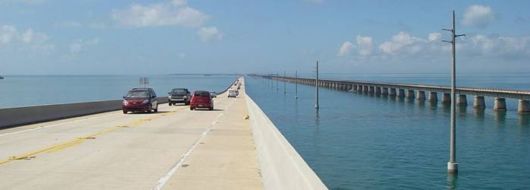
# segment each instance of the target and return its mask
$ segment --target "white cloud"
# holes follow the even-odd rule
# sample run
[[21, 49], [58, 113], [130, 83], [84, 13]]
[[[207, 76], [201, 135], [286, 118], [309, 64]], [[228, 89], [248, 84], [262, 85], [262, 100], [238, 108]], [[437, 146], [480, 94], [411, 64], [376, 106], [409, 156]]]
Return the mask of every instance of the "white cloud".
[[359, 55], [363, 56], [367, 56], [371, 54], [372, 52], [373, 46], [373, 42], [372, 37], [360, 36], [358, 35], [356, 38], [357, 46]]
[[127, 9], [123, 10], [114, 10], [111, 17], [120, 24], [124, 26], [141, 27], [164, 26], [172, 26], [170, 25], [189, 27], [200, 27], [208, 18], [208, 16], [200, 11], [186, 5], [186, 1], [177, 1], [175, 0], [170, 3], [162, 3], [146, 5], [134, 4]]
[[207, 42], [215, 40], [220, 40], [223, 38], [223, 34], [215, 27], [203, 27], [199, 29], [197, 33], [202, 41]]
[[80, 39], [79, 39], [75, 41], [70, 44], [69, 49], [71, 54], [78, 54], [85, 50], [87, 47], [92, 46], [99, 44], [99, 39], [97, 38], [93, 38], [88, 40]]
[[492, 10], [491, 7], [482, 5], [473, 5], [469, 7], [468, 7], [465, 13], [464, 14], [462, 22], [464, 26], [470, 26], [481, 27], [481, 28], [485, 27], [495, 20], [495, 15]]
[[426, 41], [422, 39], [417, 37], [412, 36], [409, 34], [405, 32], [399, 32], [398, 34], [394, 35], [390, 41], [383, 42], [379, 47], [379, 49], [383, 52], [381, 53], [390, 54], [405, 53], [409, 53], [413, 54], [420, 51], [422, 49], [421, 44]]
[[350, 54], [352, 47], [353, 49], [353, 44], [349, 41], [347, 41], [343, 43], [339, 49], [338, 56], [345, 56], [349, 54]]
[[428, 38], [429, 41], [432, 42], [439, 42], [441, 39], [442, 35], [441, 33], [433, 32], [434, 33], [429, 33]]
[[0, 47], [11, 45], [28, 45], [36, 47], [38, 46], [45, 45], [47, 46], [48, 37], [46, 34], [38, 32], [34, 32], [31, 28], [25, 30], [19, 31], [15, 26], [9, 25], [4, 25], [0, 27]]

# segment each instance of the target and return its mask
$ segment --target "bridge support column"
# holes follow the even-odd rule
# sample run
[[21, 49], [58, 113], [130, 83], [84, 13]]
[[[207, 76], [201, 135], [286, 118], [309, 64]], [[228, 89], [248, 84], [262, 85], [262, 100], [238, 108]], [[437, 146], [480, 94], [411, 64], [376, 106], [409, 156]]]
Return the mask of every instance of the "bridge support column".
[[414, 99], [415, 94], [414, 96], [414, 90], [407, 90], [406, 98], [409, 99]]
[[382, 95], [381, 94], [381, 90], [382, 92], [381, 87], [377, 87], [376, 85], [375, 90], [375, 94], [378, 96]]
[[518, 112], [521, 113], [530, 113], [530, 101], [528, 100], [520, 99], [518, 103]]
[[437, 96], [437, 92], [432, 92], [432, 90], [429, 94], [429, 102], [433, 103], [437, 103], [438, 99]]
[[388, 96], [389, 92], [389, 89], [387, 87], [383, 87], [385, 88], [382, 88], [382, 95], [384, 96]]
[[397, 92], [396, 93], [396, 88], [390, 88], [389, 96], [394, 97], [396, 96]]
[[400, 98], [404, 98], [405, 96], [405, 90], [403, 89], [399, 89], [398, 91], [398, 95], [396, 95]]
[[362, 90], [362, 85], [356, 85], [356, 91], [361, 92]]
[[374, 86], [369, 86], [369, 93], [372, 94], [374, 93]]
[[425, 101], [426, 98], [425, 91], [418, 90], [417, 93], [417, 98], [416, 96], [417, 100], [421, 101]]
[[503, 111], [507, 110], [506, 109], [506, 103], [505, 98], [496, 97], [494, 103], [494, 110]]
[[467, 99], [466, 95], [462, 94], [461, 93], [458, 97], [457, 101], [457, 105], [460, 106], [467, 106]]
[[369, 90], [367, 89], [370, 87], [366, 86], [363, 86], [363, 91], [364, 93], [368, 93]]
[[484, 96], [475, 96], [474, 99], [473, 107], [477, 109], [484, 109], [485, 107], [485, 103]]
[[451, 102], [451, 94], [449, 93], [443, 93], [442, 99], [442, 103], [445, 104], [450, 104]]

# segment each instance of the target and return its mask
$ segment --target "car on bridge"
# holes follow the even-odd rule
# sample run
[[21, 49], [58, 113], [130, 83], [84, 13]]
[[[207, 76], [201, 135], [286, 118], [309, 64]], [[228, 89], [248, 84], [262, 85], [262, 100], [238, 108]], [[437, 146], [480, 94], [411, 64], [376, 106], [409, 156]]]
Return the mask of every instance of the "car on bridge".
[[237, 90], [229, 90], [228, 94], [228, 98], [233, 97], [233, 98], [237, 97], [239, 93], [238, 92]]
[[199, 90], [193, 93], [190, 104], [190, 110], [194, 110], [198, 108], [206, 108], [210, 110], [213, 110], [214, 108], [214, 102], [210, 93], [211, 92]]
[[185, 103], [183, 104], [188, 105], [190, 104], [191, 94], [188, 89], [184, 88], [175, 88], [168, 92], [168, 100], [169, 106], [175, 105], [177, 103]]
[[122, 106], [122, 110], [124, 114], [126, 114], [130, 111], [135, 112], [158, 112], [158, 104], [157, 97], [155, 91], [151, 88], [133, 88], [123, 97]]

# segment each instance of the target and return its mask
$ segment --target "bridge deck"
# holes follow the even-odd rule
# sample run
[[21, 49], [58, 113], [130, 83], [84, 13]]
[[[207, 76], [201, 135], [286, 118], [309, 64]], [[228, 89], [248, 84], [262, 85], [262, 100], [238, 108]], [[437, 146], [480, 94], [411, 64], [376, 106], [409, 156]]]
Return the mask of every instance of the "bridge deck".
[[159, 113], [145, 114], [129, 114], [125, 115], [118, 111], [24, 126], [0, 131], [0, 189], [151, 189], [159, 187], [163, 189], [261, 189], [262, 185], [256, 151], [248, 121], [245, 117], [247, 112], [243, 85], [239, 98], [229, 98], [222, 94], [215, 99], [216, 111], [190, 111], [187, 106], [174, 106], [160, 105]]

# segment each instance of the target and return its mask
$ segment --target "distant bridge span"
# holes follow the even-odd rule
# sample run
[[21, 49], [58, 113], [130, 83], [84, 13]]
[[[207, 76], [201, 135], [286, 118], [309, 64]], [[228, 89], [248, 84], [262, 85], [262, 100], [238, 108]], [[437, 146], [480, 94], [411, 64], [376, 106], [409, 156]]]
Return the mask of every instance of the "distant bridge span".
[[[346, 91], [354, 91], [378, 95], [413, 99], [415, 98], [420, 101], [429, 100], [430, 102], [437, 103], [438, 99], [437, 93], [442, 93], [442, 103], [450, 103], [451, 99], [450, 94], [452, 88], [445, 86], [432, 85], [412, 84], [389, 83], [379, 82], [344, 80], [319, 80], [319, 86], [322, 87]], [[459, 87], [455, 89], [458, 95], [457, 102], [458, 105], [463, 106], [467, 105], [467, 99], [466, 95], [473, 95], [474, 97], [473, 107], [480, 109], [485, 109], [485, 102], [484, 97], [494, 97], [495, 99], [493, 109], [501, 111], [506, 110], [506, 98], [514, 99], [518, 99], [518, 112], [523, 113], [530, 113], [530, 91], [484, 88]], [[270, 79], [315, 86], [316, 84], [316, 80], [312, 78], [300, 78], [272, 75], [252, 75]], [[429, 96], [426, 99], [426, 92], [429, 92]]]

